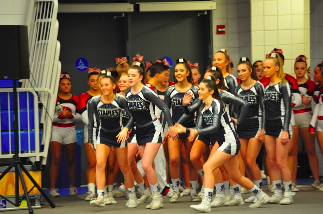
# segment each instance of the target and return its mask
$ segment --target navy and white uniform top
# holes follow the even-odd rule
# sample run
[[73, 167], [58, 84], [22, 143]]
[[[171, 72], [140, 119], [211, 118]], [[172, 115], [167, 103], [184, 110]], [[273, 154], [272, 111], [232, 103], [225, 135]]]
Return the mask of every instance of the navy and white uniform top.
[[230, 74], [224, 78], [224, 81], [225, 85], [228, 89], [228, 90], [230, 93], [235, 95], [236, 90], [235, 92], [235, 90], [238, 85], [239, 85], [236, 78], [231, 74]]
[[154, 124], [154, 122], [158, 119], [155, 112], [155, 107], [159, 108], [162, 112], [161, 117], [161, 123], [164, 129], [165, 120], [169, 126], [173, 126], [174, 124], [171, 117], [169, 110], [165, 103], [159, 98], [157, 94], [148, 87], [144, 86], [140, 92], [136, 94], [131, 94], [131, 87], [126, 90], [126, 98], [128, 103], [128, 107], [134, 119], [135, 124], [137, 129], [141, 127], [147, 127]]
[[[116, 94], [114, 100], [110, 103], [103, 103], [101, 100], [101, 95], [93, 97], [88, 103], [88, 112], [89, 122], [88, 126], [89, 132], [89, 142], [92, 143], [100, 136], [112, 137], [109, 135], [114, 134], [119, 132], [123, 129], [122, 118], [123, 114], [122, 113], [123, 109], [129, 116], [128, 122], [124, 125], [130, 130], [133, 125], [133, 118], [131, 113], [128, 109], [127, 101], [123, 96]], [[96, 142], [99, 143], [101, 142]]]
[[[174, 85], [169, 87], [168, 87], [165, 93], [164, 97], [164, 101], [166, 105], [167, 105], [171, 112], [173, 122], [176, 123], [180, 119], [184, 112], [183, 111], [183, 98], [185, 94], [185, 93], [189, 93], [192, 94], [192, 99], [191, 104], [194, 100], [198, 99], [198, 87], [192, 85], [192, 86], [187, 92], [180, 92], [176, 90], [176, 86]], [[193, 127], [195, 126], [194, 119], [194, 112], [192, 112], [182, 125], [188, 127]]]
[[241, 88], [240, 84], [236, 89], [236, 95], [247, 102], [248, 102], [249, 106], [248, 110], [246, 114], [245, 119], [249, 119], [258, 118], [259, 122], [260, 127], [261, 126], [262, 116], [263, 103], [262, 102], [264, 93], [264, 89], [263, 84], [257, 81], [256, 81], [254, 85], [250, 88], [245, 90]]
[[70, 99], [66, 100], [63, 99], [58, 96], [57, 95], [56, 104], [56, 109], [58, 109], [60, 104], [62, 106], [64, 110], [66, 110], [70, 112], [70, 116], [66, 118], [66, 117], [62, 115], [58, 115], [58, 113], [59, 112], [55, 111], [53, 119], [53, 124], [54, 126], [63, 127], [70, 127], [75, 126], [75, 122], [79, 121], [81, 120], [81, 116], [77, 108], [78, 96], [74, 95], [72, 95], [72, 96]]
[[288, 131], [290, 127], [291, 117], [291, 112], [292, 114], [291, 107], [292, 109], [291, 100], [291, 90], [289, 84], [284, 81], [280, 81], [280, 82], [272, 86], [269, 85], [269, 84], [265, 87], [263, 103], [264, 106], [263, 123], [262, 127], [265, 127], [265, 121], [272, 120], [282, 120], [282, 130], [284, 131]]

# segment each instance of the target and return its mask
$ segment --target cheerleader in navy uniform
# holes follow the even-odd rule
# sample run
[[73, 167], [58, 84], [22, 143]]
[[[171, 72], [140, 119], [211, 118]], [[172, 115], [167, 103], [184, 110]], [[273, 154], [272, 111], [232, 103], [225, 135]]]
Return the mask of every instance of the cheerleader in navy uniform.
[[213, 171], [223, 165], [227, 171], [232, 180], [246, 187], [249, 191], [254, 193], [258, 200], [255, 204], [250, 205], [250, 207], [260, 207], [262, 203], [267, 203], [270, 198], [248, 179], [240, 174], [239, 167], [239, 162], [237, 157], [240, 147], [240, 143], [230, 122], [230, 118], [222, 102], [221, 96], [219, 95], [217, 86], [214, 77], [210, 76], [202, 81], [199, 86], [199, 99], [203, 101], [202, 105], [195, 107], [198, 111], [198, 119], [197, 117], [196, 127], [192, 128], [187, 128], [177, 123], [175, 127], [171, 127], [169, 131], [180, 133], [189, 133], [189, 139], [193, 141], [198, 135], [198, 139], [202, 139], [207, 142], [213, 133], [221, 133], [221, 138], [216, 138], [220, 147], [213, 147], [208, 160], [203, 166], [205, 186], [204, 191], [204, 195], [202, 199], [202, 203], [198, 205], [191, 205], [190, 207], [195, 210], [206, 212], [211, 212], [211, 202], [213, 194], [214, 180]]
[[[134, 178], [129, 166], [127, 156], [127, 141], [128, 131], [133, 127], [133, 119], [127, 105], [125, 98], [120, 95], [113, 94], [113, 91], [116, 86], [115, 80], [110, 76], [104, 76], [100, 81], [100, 86], [102, 95], [100, 96], [93, 97], [88, 104], [89, 130], [89, 143], [96, 143], [96, 158], [97, 162], [96, 167], [96, 178], [98, 198], [91, 200], [90, 205], [92, 206], [101, 207], [105, 206], [104, 197], [105, 175], [106, 163], [112, 146], [115, 153], [121, 170], [124, 176], [129, 191], [128, 200], [126, 206], [130, 208], [137, 206], [138, 202], [135, 193], [134, 182]], [[124, 127], [122, 123], [122, 111], [125, 111], [130, 118]]]
[[84, 124], [84, 130], [83, 134], [84, 144], [88, 162], [87, 177], [88, 186], [88, 190], [86, 198], [83, 200], [88, 201], [89, 201], [94, 198], [95, 198], [95, 170], [96, 164], [95, 149], [91, 143], [88, 143], [88, 119], [87, 104], [89, 100], [93, 97], [101, 94], [101, 92], [99, 86], [99, 76], [101, 71], [97, 68], [89, 68], [88, 73], [88, 84], [91, 88], [86, 92], [82, 93], [79, 98], [77, 105], [77, 108], [82, 117], [82, 121]]
[[60, 92], [57, 96], [56, 103], [56, 109], [53, 120], [52, 133], [50, 145], [51, 156], [50, 177], [50, 188], [49, 196], [56, 197], [60, 196], [56, 188], [55, 190], [55, 185], [61, 160], [61, 150], [62, 146], [64, 146], [69, 179], [70, 181], [70, 195], [77, 195], [77, 190], [75, 187], [75, 178], [76, 174], [75, 157], [75, 153], [77, 144], [77, 138], [75, 128], [75, 122], [79, 121], [81, 117], [77, 109], [78, 96], [74, 95], [70, 93], [71, 87], [71, 83], [69, 74], [65, 73], [60, 74], [59, 88]]
[[[159, 98], [157, 94], [144, 85], [145, 72], [141, 67], [134, 65], [128, 71], [129, 82], [130, 88], [125, 91], [129, 109], [133, 116], [136, 128], [136, 139], [140, 155], [142, 159], [142, 166], [145, 172], [149, 182], [152, 193], [152, 202], [145, 208], [152, 209], [157, 209], [162, 207], [162, 196], [160, 193], [160, 189], [155, 171], [153, 167], [153, 162], [155, 157], [162, 142], [162, 136], [161, 136], [163, 129], [164, 119], [166, 120], [169, 126], [173, 126], [169, 110], [163, 101]], [[157, 118], [154, 111], [156, 107], [162, 110], [161, 123]]]
[[[262, 84], [258, 82], [255, 74], [253, 73], [252, 66], [249, 59], [246, 57], [241, 57], [237, 69], [237, 73], [242, 82], [236, 89], [237, 96], [243, 99], [249, 103], [249, 108], [246, 116], [242, 122], [237, 124], [237, 132], [241, 145], [241, 153], [246, 167], [246, 171], [249, 179], [252, 179], [254, 183], [258, 188], [262, 189], [262, 183], [261, 172], [256, 162], [256, 159], [262, 146], [262, 142], [259, 140], [258, 135], [261, 129], [262, 120], [262, 116], [264, 88]], [[250, 203], [254, 201], [256, 198], [253, 193], [245, 202]]]
[[[281, 57], [276, 53], [272, 53], [271, 56], [264, 61], [264, 71], [266, 76], [270, 78], [270, 83], [265, 88], [264, 97], [263, 102], [264, 102], [262, 131], [259, 135], [260, 140], [265, 139], [265, 145], [267, 157], [268, 158], [271, 171], [271, 178], [274, 188], [274, 194], [270, 199], [270, 203], [290, 204], [293, 203], [293, 199], [292, 184], [291, 172], [288, 167], [287, 160], [288, 154], [291, 144], [292, 129], [291, 124], [291, 115], [292, 111], [290, 86], [284, 76]], [[284, 195], [282, 193], [282, 179], [283, 181], [285, 190]]]
[[[185, 59], [181, 58], [176, 61], [174, 75], [176, 79], [176, 84], [167, 88], [164, 99], [165, 104], [168, 106], [172, 113], [172, 119], [175, 124], [184, 112], [182, 107], [183, 103], [182, 101], [185, 94], [186, 93], [192, 94], [192, 100], [197, 99], [198, 95], [198, 88], [192, 85], [192, 74], [190, 68]], [[191, 189], [191, 200], [194, 201], [198, 200], [199, 198], [196, 193], [196, 188], [198, 177], [197, 173], [189, 159], [189, 155], [192, 147], [193, 141], [189, 141], [186, 139], [188, 135], [182, 133], [178, 138], [174, 140], [170, 138], [168, 140], [168, 148], [170, 163], [170, 171], [173, 187], [175, 192], [170, 200], [172, 203], [177, 202], [180, 196], [179, 187], [180, 156], [181, 148], [183, 144], [185, 145], [187, 162], [189, 166], [189, 170]], [[195, 127], [194, 118], [194, 111], [190, 116], [190, 118], [187, 118], [184, 125], [188, 127]]]
[[[295, 128], [293, 133], [295, 142], [299, 142], [299, 135], [304, 143], [306, 153], [307, 152], [312, 173], [314, 178], [314, 182], [311, 186], [315, 188], [320, 185], [319, 174], [319, 167], [318, 158], [315, 149], [315, 136], [310, 133], [309, 130], [310, 121], [312, 117], [312, 113], [311, 102], [314, 91], [316, 87], [315, 82], [308, 79], [305, 76], [307, 72], [307, 64], [305, 55], [301, 55], [296, 58], [294, 65], [294, 70], [302, 97], [302, 104], [298, 107], [294, 107], [293, 111], [295, 119]], [[294, 161], [292, 173], [292, 179], [293, 183], [296, 183], [297, 168], [298, 164], [297, 160], [298, 150], [298, 143], [295, 143], [293, 150]]]

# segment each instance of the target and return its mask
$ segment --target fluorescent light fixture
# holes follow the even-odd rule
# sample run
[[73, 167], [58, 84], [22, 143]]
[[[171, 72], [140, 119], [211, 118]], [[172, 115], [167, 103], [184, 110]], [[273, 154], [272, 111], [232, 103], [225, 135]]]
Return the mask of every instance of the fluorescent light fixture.
[[61, 13], [94, 13], [115, 12], [132, 12], [134, 11], [133, 4], [127, 3], [87, 3], [71, 4], [67, 4], [61, 3], [58, 8], [58, 12]]
[[214, 1], [193, 1], [189, 2], [145, 2], [137, 3], [140, 7], [140, 12], [158, 12], [177, 11], [200, 11], [215, 10], [216, 8], [216, 2]]

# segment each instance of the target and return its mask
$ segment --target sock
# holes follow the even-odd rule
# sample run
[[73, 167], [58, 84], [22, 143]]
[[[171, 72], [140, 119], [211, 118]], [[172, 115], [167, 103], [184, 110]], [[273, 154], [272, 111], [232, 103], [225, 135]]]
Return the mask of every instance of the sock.
[[95, 191], [95, 184], [93, 183], [89, 183], [88, 186], [88, 191], [93, 193], [94, 195]]
[[104, 197], [104, 190], [97, 190], [98, 196], [99, 199], [103, 199]]
[[108, 193], [107, 189], [108, 187], [109, 186], [105, 186], [104, 189], [104, 194], [107, 195]]
[[108, 192], [112, 192], [113, 188], [113, 185], [107, 185], [107, 190]]
[[196, 193], [197, 185], [197, 181], [190, 181], [191, 191], [191, 195], [197, 194]]
[[208, 198], [211, 202], [213, 195], [213, 189], [207, 188], [204, 189], [205, 193], [205, 197]]
[[278, 181], [273, 181], [273, 185], [275, 189], [275, 190], [282, 191], [282, 189], [281, 180], [276, 180]]
[[240, 186], [241, 185], [238, 184], [234, 185], [231, 187], [233, 192], [233, 195], [236, 195], [241, 196], [241, 193]]
[[225, 181], [223, 182], [224, 186], [224, 191], [225, 195], [229, 195], [230, 193], [230, 188], [229, 190], [230, 185], [229, 181]]
[[139, 184], [137, 184], [142, 192], [143, 191], [146, 189], [145, 183], [143, 182]]
[[179, 178], [175, 179], [171, 179], [172, 181], [173, 186], [174, 190], [174, 191], [179, 192]]
[[253, 183], [260, 189], [262, 189], [262, 179], [258, 180], [255, 181], [254, 179]]
[[252, 193], [255, 195], [259, 194], [259, 193], [263, 191], [258, 187], [257, 186], [256, 184], [252, 187], [253, 188], [248, 191]]
[[217, 183], [219, 184], [215, 184], [216, 194], [217, 197], [224, 197], [224, 191], [223, 193], [224, 188], [224, 184], [222, 183]]
[[150, 188], [153, 195], [155, 192], [160, 192], [160, 188], [158, 184], [158, 182], [154, 185], [150, 185]]
[[284, 186], [285, 192], [291, 192], [292, 186], [292, 181], [288, 181], [290, 182], [283, 182]]
[[129, 194], [134, 194], [135, 192], [135, 187], [131, 187], [133, 188], [128, 188]]
[[197, 171], [198, 173], [203, 179], [204, 181], [204, 173], [203, 169], [201, 169]]

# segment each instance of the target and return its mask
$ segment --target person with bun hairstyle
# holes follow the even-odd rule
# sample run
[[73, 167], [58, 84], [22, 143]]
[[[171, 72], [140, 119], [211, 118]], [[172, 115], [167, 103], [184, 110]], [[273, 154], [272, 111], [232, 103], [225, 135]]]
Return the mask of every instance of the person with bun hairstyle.
[[82, 117], [82, 121], [84, 125], [84, 131], [83, 133], [84, 145], [87, 157], [88, 163], [87, 175], [88, 189], [87, 195], [84, 200], [86, 201], [90, 201], [91, 199], [95, 198], [95, 174], [96, 162], [95, 149], [91, 143], [88, 143], [88, 117], [87, 104], [89, 100], [93, 97], [101, 94], [101, 92], [99, 86], [99, 76], [101, 72], [102, 71], [98, 68], [89, 68], [88, 71], [88, 84], [91, 88], [86, 92], [82, 93], [79, 98], [77, 105], [77, 108]]
[[[245, 100], [249, 105], [248, 111], [243, 121], [237, 125], [237, 133], [240, 141], [241, 147], [241, 154], [246, 167], [246, 171], [249, 179], [252, 179], [254, 183], [258, 188], [262, 189], [262, 181], [261, 172], [257, 164], [256, 165], [256, 160], [262, 146], [262, 142], [259, 140], [258, 135], [261, 129], [262, 120], [262, 116], [264, 88], [262, 84], [258, 82], [255, 74], [252, 69], [252, 66], [249, 59], [246, 57], [241, 57], [237, 69], [237, 73], [242, 82], [236, 89], [237, 96]], [[244, 201], [251, 204], [256, 198], [252, 192], [251, 196]]]
[[[290, 149], [292, 132], [291, 122], [292, 106], [291, 101], [292, 93], [288, 82], [284, 77], [282, 60], [279, 54], [273, 52], [263, 63], [265, 75], [270, 79], [270, 83], [265, 87], [263, 103], [264, 102], [262, 130], [258, 135], [260, 140], [265, 140], [265, 147], [271, 173], [271, 178], [274, 188], [274, 195], [270, 198], [269, 203], [276, 203], [288, 205], [293, 203], [293, 195], [296, 194], [292, 192], [292, 181], [291, 172], [288, 166], [287, 161], [288, 153]], [[284, 195], [282, 192], [282, 182], [283, 180], [285, 190]]]
[[[187, 128], [177, 123], [169, 129], [173, 132], [182, 133], [189, 133], [189, 139], [194, 140], [198, 135], [198, 139], [203, 139], [206, 143], [210, 140], [212, 133], [221, 133], [221, 138], [216, 139], [220, 147], [213, 147], [208, 160], [203, 166], [205, 184], [204, 185], [204, 195], [201, 204], [197, 205], [190, 205], [191, 208], [198, 211], [209, 212], [211, 211], [211, 204], [214, 186], [214, 178], [213, 171], [223, 165], [227, 171], [232, 180], [246, 187], [249, 191], [254, 193], [259, 201], [249, 206], [252, 208], [260, 207], [264, 203], [268, 202], [269, 198], [266, 194], [248, 179], [240, 174], [239, 165], [237, 154], [239, 152], [240, 146], [239, 140], [235, 133], [234, 129], [231, 125], [230, 121], [230, 117], [226, 111], [217, 87], [215, 79], [211, 75], [206, 79], [202, 80], [199, 86], [199, 99], [203, 101], [201, 105], [194, 106], [194, 110], [198, 110], [198, 116], [195, 128]], [[191, 112], [188, 109], [187, 112]]]
[[[174, 125], [168, 108], [163, 101], [159, 98], [157, 94], [146, 86], [144, 84], [145, 71], [140, 66], [134, 65], [128, 70], [129, 84], [131, 87], [126, 90], [126, 96], [129, 109], [133, 116], [136, 127], [136, 139], [140, 155], [142, 159], [142, 166], [145, 172], [149, 182], [152, 194], [152, 202], [145, 208], [154, 210], [163, 207], [163, 200], [160, 192], [161, 190], [159, 186], [156, 173], [153, 167], [153, 162], [163, 140], [161, 135], [165, 124], [165, 120], [170, 127]], [[154, 111], [156, 107], [162, 110], [161, 122], [159, 121]], [[170, 135], [174, 138], [177, 136], [172, 133]]]
[[319, 164], [317, 155], [315, 149], [315, 136], [310, 133], [309, 130], [310, 123], [312, 116], [311, 101], [316, 85], [314, 81], [309, 80], [305, 77], [307, 72], [307, 66], [306, 57], [303, 55], [299, 55], [296, 59], [294, 65], [294, 70], [298, 84], [302, 97], [302, 104], [298, 107], [294, 107], [293, 111], [295, 119], [295, 128], [293, 133], [295, 141], [293, 145], [293, 151], [294, 161], [293, 165], [292, 176], [293, 186], [296, 185], [296, 179], [298, 163], [297, 158], [298, 152], [298, 148], [299, 136], [301, 136], [303, 142], [308, 156], [311, 169], [314, 179], [314, 183], [311, 185], [315, 188], [320, 185], [319, 174]]
[[201, 75], [199, 71], [198, 63], [192, 63], [189, 61], [187, 61], [189, 66], [190, 66], [192, 74], [192, 80], [193, 80], [192, 84], [197, 87], [198, 87], [199, 83], [199, 79], [201, 78]]
[[[104, 197], [105, 198], [104, 188], [105, 184], [105, 174], [107, 159], [113, 147], [113, 149], [116, 155], [118, 163], [126, 181], [129, 193], [128, 196], [128, 200], [126, 206], [130, 208], [136, 207], [138, 204], [135, 193], [134, 182], [134, 177], [130, 169], [127, 156], [127, 141], [128, 131], [133, 127], [133, 118], [128, 108], [127, 101], [123, 96], [114, 94], [113, 90], [115, 89], [116, 83], [113, 77], [109, 76], [103, 76], [100, 81], [100, 87], [102, 95], [94, 97], [88, 102], [88, 112], [89, 122], [88, 126], [89, 132], [89, 143], [96, 143], [96, 158], [97, 162], [96, 167], [96, 178], [98, 198], [90, 200], [90, 205], [96, 207], [105, 207]], [[122, 123], [123, 110], [130, 117], [125, 126]]]
[[50, 143], [51, 160], [50, 171], [50, 187], [49, 196], [56, 197], [60, 196], [55, 187], [56, 182], [60, 164], [61, 162], [61, 152], [62, 146], [64, 147], [69, 179], [70, 181], [70, 186], [69, 190], [71, 195], [77, 195], [77, 190], [75, 187], [76, 165], [75, 164], [75, 154], [77, 143], [77, 138], [75, 128], [75, 122], [80, 121], [81, 117], [77, 108], [78, 96], [74, 95], [70, 93], [71, 89], [71, 84], [70, 75], [67, 73], [63, 73], [60, 75], [59, 86], [59, 92], [57, 96], [56, 103], [56, 109], [54, 115], [52, 126], [52, 133]]

